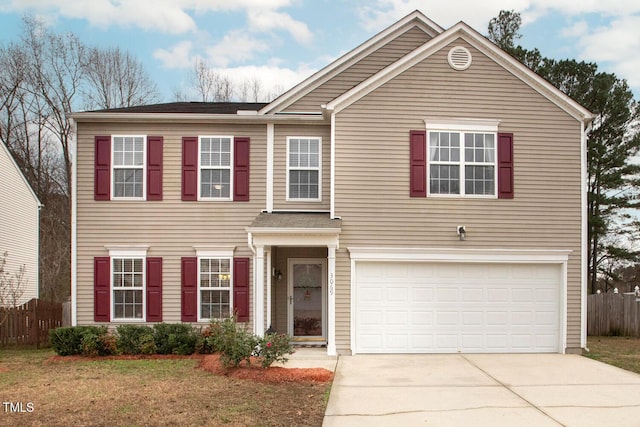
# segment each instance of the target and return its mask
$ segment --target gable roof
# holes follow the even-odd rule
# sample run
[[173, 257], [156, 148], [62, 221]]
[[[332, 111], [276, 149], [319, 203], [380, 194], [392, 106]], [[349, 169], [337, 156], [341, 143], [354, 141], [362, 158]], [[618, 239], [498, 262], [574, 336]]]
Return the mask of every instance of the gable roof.
[[8, 148], [3, 141], [0, 141], [0, 150], [4, 151], [17, 172], [23, 181], [31, 194], [36, 202], [39, 209], [43, 206], [39, 199], [24, 175], [20, 169], [13, 156], [10, 152]]
[[437, 52], [456, 39], [461, 38], [552, 102], [577, 120], [587, 123], [591, 121], [594, 117], [592, 113], [534, 72], [511, 56], [499, 48], [485, 37], [463, 22], [459, 23], [437, 36], [348, 91], [323, 106], [323, 109], [329, 112], [339, 112], [395, 77]]
[[269, 114], [278, 113], [324, 83], [381, 47], [413, 27], [418, 27], [434, 38], [445, 30], [419, 11], [416, 10], [369, 39], [354, 49], [345, 54], [283, 94], [260, 110], [259, 114]]

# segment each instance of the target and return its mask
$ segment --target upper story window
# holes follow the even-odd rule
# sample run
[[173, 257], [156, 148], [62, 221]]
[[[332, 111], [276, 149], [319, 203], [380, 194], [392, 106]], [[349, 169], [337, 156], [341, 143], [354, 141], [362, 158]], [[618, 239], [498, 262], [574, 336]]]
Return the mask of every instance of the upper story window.
[[289, 137], [287, 140], [287, 200], [312, 201], [321, 201], [321, 166], [322, 162], [321, 155], [322, 142], [320, 137]]
[[112, 159], [113, 157], [112, 190], [113, 198], [132, 199], [145, 199], [145, 168], [146, 136], [112, 136], [112, 143], [113, 148]]
[[427, 140], [429, 161], [428, 186], [429, 194], [436, 195], [490, 196], [496, 196], [497, 169], [496, 164], [496, 133], [465, 131], [429, 131]]
[[207, 199], [230, 200], [233, 193], [232, 188], [232, 176], [233, 154], [232, 145], [233, 137], [229, 136], [201, 136], [199, 139], [199, 193], [200, 199]]

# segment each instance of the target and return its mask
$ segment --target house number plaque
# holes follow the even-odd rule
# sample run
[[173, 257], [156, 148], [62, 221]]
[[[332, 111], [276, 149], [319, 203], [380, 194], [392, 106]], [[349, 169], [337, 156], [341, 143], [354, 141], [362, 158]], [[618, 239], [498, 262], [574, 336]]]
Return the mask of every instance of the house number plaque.
[[334, 293], [334, 277], [333, 273], [330, 273], [329, 282], [329, 287], [330, 295], [333, 295]]

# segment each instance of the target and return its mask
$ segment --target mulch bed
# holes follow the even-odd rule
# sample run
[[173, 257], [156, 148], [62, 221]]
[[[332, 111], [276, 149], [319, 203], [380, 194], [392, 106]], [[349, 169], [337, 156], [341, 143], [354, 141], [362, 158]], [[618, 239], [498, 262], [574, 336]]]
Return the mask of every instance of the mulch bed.
[[305, 382], [326, 383], [333, 379], [334, 373], [324, 368], [293, 368], [275, 367], [263, 368], [256, 362], [251, 365], [242, 364], [237, 368], [224, 368], [221, 363], [217, 354], [210, 355], [192, 355], [188, 356], [172, 355], [125, 355], [92, 357], [78, 356], [52, 356], [45, 361], [46, 364], [53, 363], [110, 360], [152, 360], [175, 359], [193, 359], [200, 360], [198, 367], [213, 374], [232, 378], [277, 384], [295, 382]]

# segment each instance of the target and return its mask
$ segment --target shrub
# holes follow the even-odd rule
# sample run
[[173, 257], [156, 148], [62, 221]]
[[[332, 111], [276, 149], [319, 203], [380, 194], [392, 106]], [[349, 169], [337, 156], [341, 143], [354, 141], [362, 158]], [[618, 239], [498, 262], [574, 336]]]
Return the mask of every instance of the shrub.
[[153, 326], [153, 337], [158, 354], [170, 354], [189, 355], [194, 353], [198, 339], [198, 333], [191, 325], [182, 323], [176, 324], [159, 323]]
[[90, 357], [105, 356], [117, 353], [116, 342], [115, 337], [108, 332], [105, 326], [104, 330], [96, 331], [87, 331], [82, 336], [82, 355]]
[[216, 320], [212, 321], [211, 328], [212, 340], [214, 348], [221, 352], [220, 360], [224, 367], [238, 367], [243, 360], [250, 364], [250, 358], [258, 343], [258, 339], [243, 326], [238, 326], [235, 316], [220, 321]]
[[111, 344], [107, 342], [100, 344], [96, 342], [90, 344], [90, 341], [96, 341], [96, 337], [105, 337], [109, 334], [106, 326], [77, 326], [75, 327], [67, 327], [57, 328], [49, 331], [50, 343], [57, 354], [63, 356], [85, 354], [85, 345], [89, 351], [93, 348], [97, 351], [106, 351], [111, 348]]
[[132, 325], [121, 325], [116, 328], [116, 342], [118, 350], [124, 354], [155, 354], [157, 350], [153, 334], [153, 330], [150, 326]]
[[293, 354], [294, 350], [290, 342], [290, 337], [285, 334], [270, 333], [259, 339], [256, 354], [260, 361], [262, 367], [266, 368], [276, 361], [284, 363], [288, 360], [287, 355]]
[[218, 350], [215, 345], [215, 337], [214, 332], [211, 327], [207, 327], [200, 333], [196, 347], [197, 353], [202, 354], [210, 354], [214, 353]]

